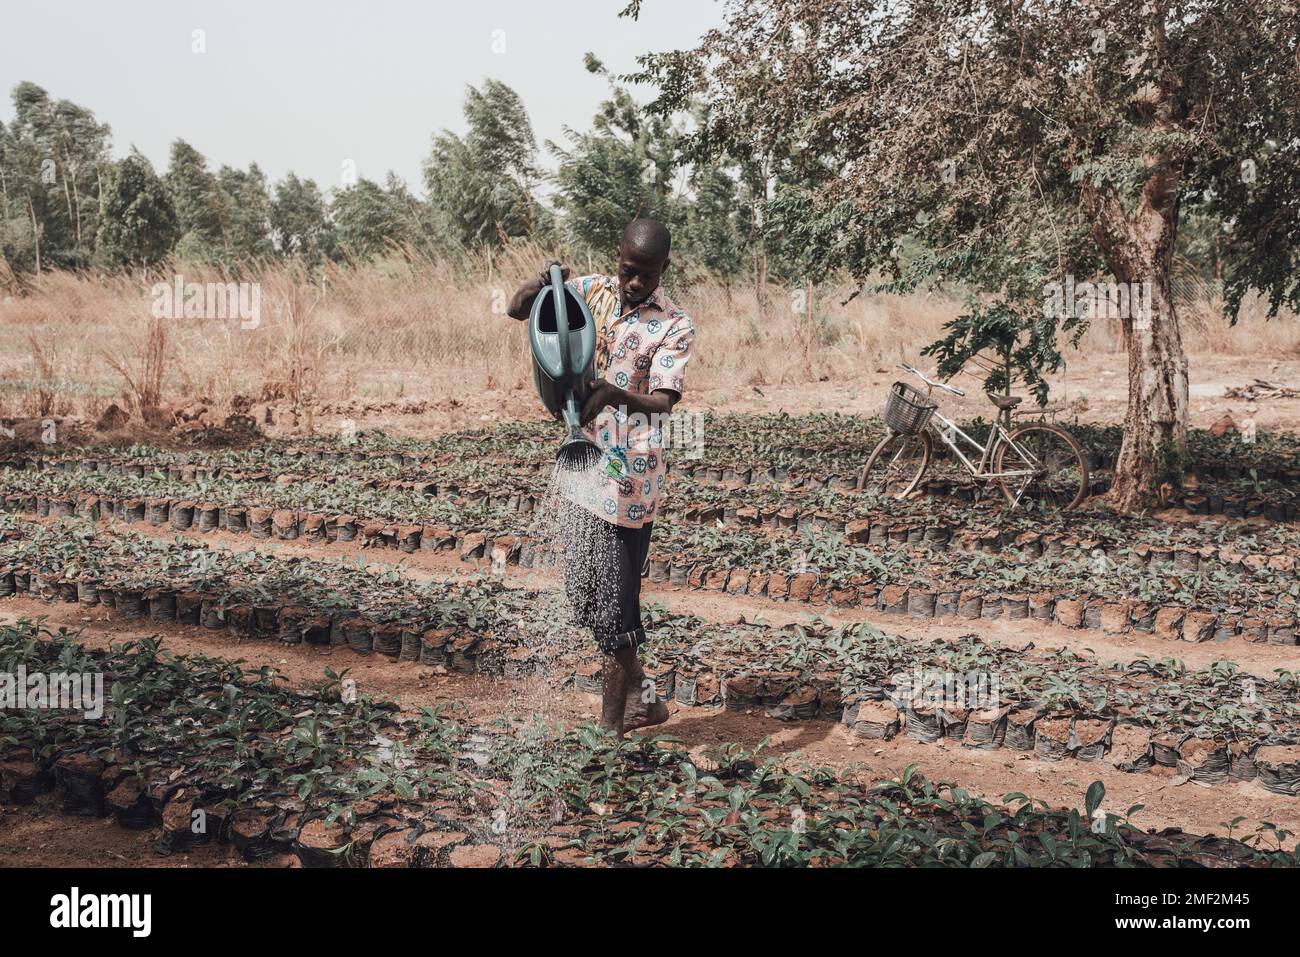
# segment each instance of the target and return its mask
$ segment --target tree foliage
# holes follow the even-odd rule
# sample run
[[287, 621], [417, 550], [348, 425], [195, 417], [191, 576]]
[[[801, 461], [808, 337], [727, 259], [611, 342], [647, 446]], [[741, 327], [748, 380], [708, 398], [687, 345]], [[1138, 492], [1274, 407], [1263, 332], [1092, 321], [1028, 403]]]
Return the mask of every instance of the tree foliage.
[[[627, 221], [635, 216], [652, 217], [676, 227], [684, 218], [684, 210], [674, 192], [674, 180], [679, 168], [678, 145], [681, 134], [671, 118], [649, 116], [641, 109], [626, 89], [614, 85], [609, 98], [602, 102], [588, 132], [566, 129], [567, 148], [552, 142], [547, 145], [559, 164], [555, 177], [557, 207], [563, 215], [566, 235], [575, 246], [607, 254], [616, 249]], [[587, 70], [595, 75], [609, 76], [600, 60], [588, 53], [585, 63]]]
[[310, 266], [316, 266], [333, 253], [335, 244], [334, 226], [329, 219], [325, 198], [313, 180], [300, 178], [291, 173], [276, 185], [274, 198], [270, 206], [270, 223], [275, 246], [282, 257], [299, 259]]
[[411, 229], [411, 222], [402, 194], [387, 190], [370, 180], [362, 178], [355, 184], [335, 194], [331, 206], [337, 242], [342, 253], [361, 260], [370, 259], [382, 254], [392, 245], [410, 242], [416, 238]]
[[434, 138], [430, 154], [424, 164], [424, 178], [434, 229], [442, 239], [464, 246], [499, 246], [515, 238], [531, 235], [544, 225], [544, 215], [533, 193], [541, 176], [536, 166], [537, 148], [529, 118], [518, 94], [505, 84], [489, 78], [479, 89], [468, 87], [463, 112], [469, 130], [463, 138], [445, 129]]
[[[648, 56], [638, 77], [660, 87], [656, 110], [669, 112], [700, 96], [711, 103], [706, 125], [692, 137], [697, 156], [742, 151], [780, 158], [805, 143], [834, 174], [816, 178], [812, 200], [799, 210], [814, 258], [825, 268], [846, 268], [865, 282], [884, 276], [883, 288], [903, 292], [931, 282], [957, 283], [972, 292], [972, 305], [932, 350], [950, 371], [992, 342], [1015, 335], [1010, 354], [1032, 386], [1058, 361], [1055, 332], [1077, 333], [1087, 317], [1045, 313], [1045, 288], [1068, 277], [1151, 285], [1151, 315], [1121, 318], [1130, 364], [1130, 404], [1114, 495], [1122, 505], [1148, 504], [1154, 497], [1157, 459], [1186, 443], [1187, 377], [1170, 280], [1180, 212], [1203, 211], [1226, 226], [1221, 262], [1230, 318], [1249, 289], [1260, 289], [1272, 308], [1300, 306], [1296, 252], [1300, 235], [1300, 72], [1296, 69], [1300, 14], [1294, 2], [1237, 7], [1198, 0], [980, 0], [734, 0], [723, 27], [708, 33], [695, 49]], [[899, 254], [909, 241], [917, 254]]]
[[177, 217], [170, 194], [145, 157], [134, 150], [130, 155], [111, 167], [107, 176], [102, 199], [103, 208], [98, 233], [98, 242], [103, 256], [109, 264], [117, 267], [144, 266], [158, 262], [171, 251], [179, 230]]
[[227, 214], [224, 227], [226, 255], [231, 262], [248, 264], [269, 260], [276, 252], [271, 233], [271, 204], [268, 180], [257, 164], [253, 162], [246, 171], [224, 166], [217, 173]]
[[12, 90], [13, 120], [7, 127], [0, 123], [0, 201], [3, 205], [3, 229], [0, 250], [13, 269], [38, 271], [52, 267], [75, 268], [87, 265], [92, 257], [100, 212], [98, 197], [101, 180], [109, 163], [108, 151], [109, 127], [97, 123], [91, 112], [66, 100], [53, 100], [42, 87], [23, 81]]
[[174, 203], [181, 237], [178, 243], [178, 252], [189, 258], [218, 261], [227, 257], [225, 229], [229, 199], [224, 193], [217, 176], [208, 170], [205, 158], [193, 147], [180, 138], [172, 143], [169, 166], [165, 181]]

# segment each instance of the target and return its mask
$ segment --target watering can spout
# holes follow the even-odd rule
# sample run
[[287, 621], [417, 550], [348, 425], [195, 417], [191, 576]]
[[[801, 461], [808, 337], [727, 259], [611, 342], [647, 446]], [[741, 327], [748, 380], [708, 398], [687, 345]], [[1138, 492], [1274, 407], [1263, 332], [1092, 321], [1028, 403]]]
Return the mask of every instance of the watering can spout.
[[549, 272], [550, 283], [543, 287], [534, 301], [529, 320], [529, 338], [533, 363], [534, 383], [543, 404], [553, 416], [565, 425], [566, 436], [556, 456], [565, 467], [584, 468], [588, 463], [594, 465], [600, 454], [599, 449], [582, 431], [579, 412], [589, 393], [589, 383], [594, 377], [595, 339], [594, 321], [585, 301], [566, 286], [558, 265], [551, 265]]
[[561, 416], [566, 426], [566, 437], [557, 451], [557, 461], [568, 471], [585, 471], [596, 466], [601, 454], [600, 450], [582, 430], [580, 422], [580, 410], [576, 407], [576, 396], [570, 395]]

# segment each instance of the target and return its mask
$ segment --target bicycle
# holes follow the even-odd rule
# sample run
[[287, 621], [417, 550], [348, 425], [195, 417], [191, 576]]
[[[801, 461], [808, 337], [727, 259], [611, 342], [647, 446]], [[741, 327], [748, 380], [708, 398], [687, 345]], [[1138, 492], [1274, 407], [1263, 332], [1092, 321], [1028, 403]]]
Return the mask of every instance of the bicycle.
[[[977, 483], [997, 483], [1010, 508], [1034, 505], [1068, 510], [1079, 505], [1089, 493], [1087, 457], [1073, 436], [1065, 428], [1039, 421], [1010, 430], [1002, 425], [1001, 417], [1009, 420], [1022, 399], [1015, 396], [989, 395], [1001, 418], [993, 424], [987, 444], [981, 444], [941, 414], [932, 396], [935, 388], [963, 397], [965, 391], [933, 380], [906, 363], [902, 368], [921, 379], [928, 386], [925, 393], [901, 381], [893, 384], [886, 406], [885, 421], [890, 433], [873, 450], [856, 483], [857, 490], [871, 490], [900, 500], [915, 494], [932, 460], [935, 436], [947, 446]], [[969, 457], [963, 452], [962, 444], [973, 454]]]

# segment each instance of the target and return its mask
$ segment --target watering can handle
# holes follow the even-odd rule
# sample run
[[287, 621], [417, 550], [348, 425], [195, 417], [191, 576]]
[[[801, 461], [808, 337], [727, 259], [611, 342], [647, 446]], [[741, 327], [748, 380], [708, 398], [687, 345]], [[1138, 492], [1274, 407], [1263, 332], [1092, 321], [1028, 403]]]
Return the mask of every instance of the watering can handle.
[[552, 263], [549, 270], [552, 289], [558, 338], [561, 346], [560, 353], [562, 375], [567, 380], [573, 371], [570, 367], [571, 359], [569, 341], [569, 328], [563, 277], [559, 264]]

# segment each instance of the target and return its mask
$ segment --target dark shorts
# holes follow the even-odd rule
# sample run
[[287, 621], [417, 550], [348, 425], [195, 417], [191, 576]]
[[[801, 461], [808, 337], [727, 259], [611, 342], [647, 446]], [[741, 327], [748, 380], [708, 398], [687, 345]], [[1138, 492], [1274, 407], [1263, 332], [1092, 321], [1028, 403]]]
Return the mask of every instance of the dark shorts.
[[653, 522], [637, 528], [615, 526], [576, 506], [572, 506], [567, 517], [565, 532], [565, 579], [566, 595], [577, 625], [591, 629], [600, 651], [610, 654], [627, 647], [635, 648], [645, 641], [640, 605], [641, 572], [648, 554]]

